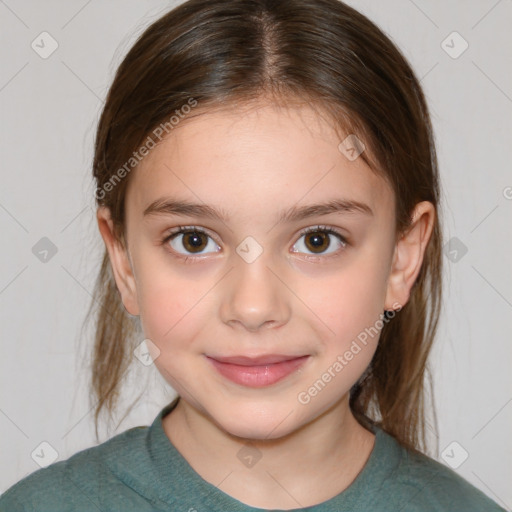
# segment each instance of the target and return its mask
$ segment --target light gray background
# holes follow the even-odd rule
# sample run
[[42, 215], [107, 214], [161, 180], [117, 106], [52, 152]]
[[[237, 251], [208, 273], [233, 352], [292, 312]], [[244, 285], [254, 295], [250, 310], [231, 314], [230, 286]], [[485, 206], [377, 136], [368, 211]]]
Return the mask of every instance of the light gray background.
[[[0, 86], [1, 152], [0, 221], [2, 240], [0, 275], [0, 316], [2, 352], [0, 363], [0, 492], [38, 468], [36, 453], [53, 454], [48, 442], [62, 460], [94, 444], [92, 416], [87, 399], [87, 366], [83, 359], [91, 342], [91, 331], [80, 332], [98, 266], [102, 247], [94, 216], [93, 190], [90, 173], [94, 132], [105, 95], [117, 65], [140, 32], [174, 3], [155, 0], [68, 1], [0, 0]], [[444, 228], [446, 241], [455, 236], [468, 250], [446, 255], [444, 315], [432, 361], [439, 421], [439, 460], [460, 463], [467, 451], [468, 458], [455, 470], [510, 511], [512, 506], [512, 451], [510, 432], [512, 410], [511, 343], [512, 321], [511, 222], [512, 218], [511, 127], [512, 114], [511, 46], [512, 6], [511, 0], [448, 1], [396, 0], [383, 2], [352, 0], [351, 4], [381, 26], [402, 49], [421, 78], [433, 114], [444, 193]], [[124, 403], [128, 404], [142, 390], [141, 377], [149, 386], [147, 392], [118, 428], [103, 429], [102, 440], [133, 426], [150, 424], [160, 409], [175, 395], [153, 367], [145, 368], [138, 361]], [[45, 30], [59, 43], [56, 51], [44, 60], [30, 45]], [[59, 251], [44, 264], [31, 251], [42, 237], [48, 237]], [[449, 35], [456, 30], [470, 46], [456, 59], [444, 51], [460, 52], [462, 41]]]

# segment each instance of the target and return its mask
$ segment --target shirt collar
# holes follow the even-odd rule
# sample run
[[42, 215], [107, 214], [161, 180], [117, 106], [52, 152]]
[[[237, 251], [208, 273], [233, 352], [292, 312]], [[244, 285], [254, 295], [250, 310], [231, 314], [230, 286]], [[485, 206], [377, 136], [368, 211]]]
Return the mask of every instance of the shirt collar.
[[[203, 510], [229, 512], [269, 512], [265, 509], [251, 507], [233, 498], [205, 480], [193, 469], [171, 442], [164, 431], [162, 419], [177, 406], [180, 397], [176, 397], [172, 402], [164, 407], [157, 415], [150, 427], [146, 429], [144, 441], [146, 454], [137, 456], [130, 471], [126, 464], [116, 464], [123, 474], [123, 480], [135, 490], [156, 504], [160, 502], [187, 510]], [[401, 456], [401, 447], [395, 439], [378, 427], [372, 426], [372, 431], [376, 436], [373, 449], [365, 465], [350, 486], [336, 496], [308, 509], [317, 512], [358, 510], [370, 489], [379, 489], [399, 465]], [[295, 510], [302, 510], [299, 505]]]

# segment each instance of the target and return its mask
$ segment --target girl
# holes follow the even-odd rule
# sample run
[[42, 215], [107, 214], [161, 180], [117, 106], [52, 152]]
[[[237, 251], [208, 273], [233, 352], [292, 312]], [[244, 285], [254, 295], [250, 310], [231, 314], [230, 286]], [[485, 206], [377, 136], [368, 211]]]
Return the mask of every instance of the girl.
[[[137, 427], [31, 475], [9, 489], [0, 500], [0, 510], [244, 511], [267, 510], [355, 511], [501, 510], [494, 502], [447, 467], [426, 456], [424, 396], [426, 362], [438, 322], [441, 297], [441, 242], [438, 170], [428, 110], [418, 80], [397, 48], [372, 22], [338, 0], [189, 0], [162, 17], [146, 30], [119, 66], [98, 126], [93, 167], [96, 189], [98, 227], [106, 247], [95, 299], [103, 304], [98, 317], [92, 384], [97, 398], [96, 423], [102, 410], [114, 411], [119, 387], [133, 352], [140, 360], [148, 356], [179, 396], [161, 411], [150, 427]], [[145, 337], [143, 345], [133, 335], [139, 325]]]

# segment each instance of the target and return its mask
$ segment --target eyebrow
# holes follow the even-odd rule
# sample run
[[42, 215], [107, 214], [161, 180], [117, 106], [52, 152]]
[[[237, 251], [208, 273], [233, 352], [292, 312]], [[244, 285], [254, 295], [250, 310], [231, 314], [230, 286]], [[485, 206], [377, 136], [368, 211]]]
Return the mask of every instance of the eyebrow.
[[[366, 215], [373, 216], [374, 214], [371, 208], [366, 204], [358, 201], [341, 199], [334, 199], [324, 203], [307, 205], [298, 207], [294, 206], [287, 210], [282, 211], [278, 214], [277, 223], [281, 223], [299, 221], [310, 217], [317, 216], [328, 215], [334, 213], [358, 213]], [[188, 216], [202, 218], [208, 218], [225, 222], [229, 222], [229, 216], [225, 210], [215, 208], [205, 204], [197, 204], [182, 200], [167, 199], [163, 198], [153, 202], [143, 211], [143, 216], [154, 215], [167, 215]]]

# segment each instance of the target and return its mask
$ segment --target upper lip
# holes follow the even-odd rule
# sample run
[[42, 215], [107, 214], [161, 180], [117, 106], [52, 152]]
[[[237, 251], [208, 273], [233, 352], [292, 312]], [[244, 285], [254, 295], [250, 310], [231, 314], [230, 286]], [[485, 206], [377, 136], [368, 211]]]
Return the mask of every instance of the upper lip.
[[224, 363], [236, 364], [240, 365], [249, 366], [255, 366], [268, 364], [272, 364], [295, 359], [302, 357], [305, 357], [305, 355], [289, 355], [271, 354], [254, 357], [240, 356], [220, 357], [222, 356], [206, 356], [217, 361]]

